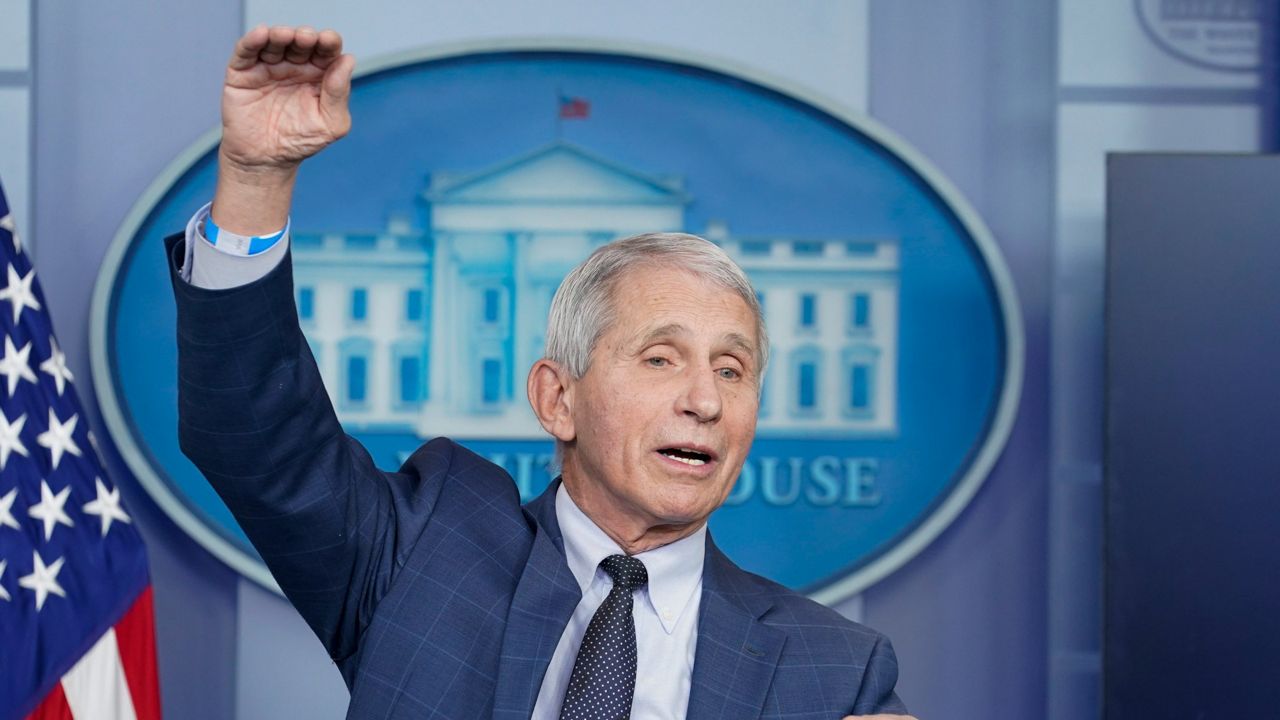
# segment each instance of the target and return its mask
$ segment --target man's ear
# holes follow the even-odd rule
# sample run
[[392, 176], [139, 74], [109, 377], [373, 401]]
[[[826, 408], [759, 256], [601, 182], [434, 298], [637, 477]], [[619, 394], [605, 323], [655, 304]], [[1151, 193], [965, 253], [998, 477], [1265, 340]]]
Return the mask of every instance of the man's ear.
[[542, 427], [559, 441], [569, 443], [577, 437], [573, 419], [574, 380], [566, 370], [557, 363], [544, 358], [537, 361], [531, 368], [527, 382], [527, 391], [530, 404]]

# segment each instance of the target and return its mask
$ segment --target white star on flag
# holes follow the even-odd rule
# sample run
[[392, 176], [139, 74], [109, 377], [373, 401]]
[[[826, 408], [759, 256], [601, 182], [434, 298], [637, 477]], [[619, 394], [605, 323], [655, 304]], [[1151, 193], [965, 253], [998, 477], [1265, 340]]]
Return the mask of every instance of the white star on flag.
[[60, 349], [55, 339], [51, 335], [50, 339], [51, 353], [50, 357], [40, 364], [40, 369], [53, 377], [55, 382], [58, 395], [62, 396], [66, 384], [74, 380], [73, 376], [66, 364], [66, 355]]
[[[6, 589], [0, 583], [0, 598], [6, 601], [10, 601], [11, 597]], [[0, 579], [2, 579], [7, 566], [7, 560], [0, 559]]]
[[37, 551], [33, 551], [33, 573], [19, 578], [19, 585], [36, 592], [36, 603], [37, 611], [40, 611], [49, 594], [55, 594], [61, 597], [66, 598], [65, 590], [56, 581], [65, 559], [61, 557], [47, 567]]
[[25, 425], [26, 415], [22, 415], [11, 424], [4, 412], [0, 411], [0, 470], [4, 469], [11, 453], [15, 451], [24, 456], [29, 456], [28, 451], [20, 437], [20, 433]]
[[12, 214], [8, 214], [0, 219], [0, 228], [9, 231], [12, 237], [16, 252], [22, 252], [22, 247], [20, 238]]
[[76, 456], [81, 456], [81, 451], [72, 436], [78, 421], [78, 414], [73, 414], [69, 420], [64, 423], [59, 421], [52, 407], [49, 407], [49, 429], [37, 436], [38, 444], [49, 449], [52, 455], [52, 467], [56, 470], [64, 452], [70, 453]]
[[0, 498], [0, 526], [7, 526], [16, 530], [21, 530], [20, 526], [12, 514], [12, 506], [16, 498], [18, 491], [16, 487]]
[[34, 295], [31, 286], [35, 278], [34, 269], [30, 270], [25, 277], [20, 277], [11, 263], [8, 267], [8, 285], [0, 291], [0, 300], [7, 300], [12, 304], [13, 312], [13, 323], [17, 325], [23, 308], [27, 307], [38, 311], [41, 307]]
[[28, 508], [29, 516], [43, 521], [45, 538], [46, 541], [50, 540], [54, 528], [60, 523], [72, 528], [74, 523], [63, 509], [71, 489], [70, 484], [56, 495], [52, 493], [47, 481], [41, 481], [41, 502]]
[[20, 351], [16, 349], [10, 336], [5, 336], [5, 352], [4, 357], [0, 359], [0, 374], [7, 376], [7, 384], [9, 396], [13, 396], [21, 378], [34, 383], [38, 382], [30, 367], [28, 358], [32, 345], [29, 341]]
[[106, 536], [114, 519], [130, 524], [131, 519], [120, 507], [119, 488], [113, 488], [109, 490], [100, 478], [95, 477], [97, 498], [83, 506], [83, 511], [87, 514], [98, 515], [102, 522], [102, 537]]

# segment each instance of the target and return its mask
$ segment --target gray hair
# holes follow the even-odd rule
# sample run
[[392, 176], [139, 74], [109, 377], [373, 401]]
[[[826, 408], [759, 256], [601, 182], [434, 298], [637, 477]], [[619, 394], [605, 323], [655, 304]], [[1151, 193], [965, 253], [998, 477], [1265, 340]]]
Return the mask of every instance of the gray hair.
[[746, 303], [756, 321], [756, 360], [761, 387], [769, 352], [769, 344], [760, 304], [754, 290], [742, 269], [717, 245], [698, 236], [682, 233], [647, 233], [613, 241], [599, 248], [568, 274], [555, 293], [549, 312], [545, 357], [563, 366], [575, 378], [581, 378], [588, 370], [594, 348], [616, 319], [613, 295], [617, 280], [630, 270], [646, 266], [668, 266], [682, 269], [736, 294]]

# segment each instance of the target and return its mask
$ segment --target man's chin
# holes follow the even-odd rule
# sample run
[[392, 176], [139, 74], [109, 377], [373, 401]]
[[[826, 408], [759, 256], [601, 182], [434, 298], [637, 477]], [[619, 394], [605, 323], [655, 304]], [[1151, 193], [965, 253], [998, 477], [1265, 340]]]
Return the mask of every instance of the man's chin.
[[670, 501], [662, 503], [653, 514], [657, 517], [662, 525], [674, 528], [679, 527], [692, 527], [693, 529], [705, 522], [715, 507], [708, 508], [705, 500], [695, 501], [687, 500], [685, 501]]

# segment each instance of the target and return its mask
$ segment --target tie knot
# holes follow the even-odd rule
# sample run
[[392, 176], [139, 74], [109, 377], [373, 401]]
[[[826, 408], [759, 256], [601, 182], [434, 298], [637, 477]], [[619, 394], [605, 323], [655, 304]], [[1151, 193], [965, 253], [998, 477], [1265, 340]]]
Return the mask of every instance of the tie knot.
[[628, 555], [610, 555], [600, 562], [600, 566], [611, 578], [615, 586], [630, 592], [647, 584], [647, 571], [642, 561]]

